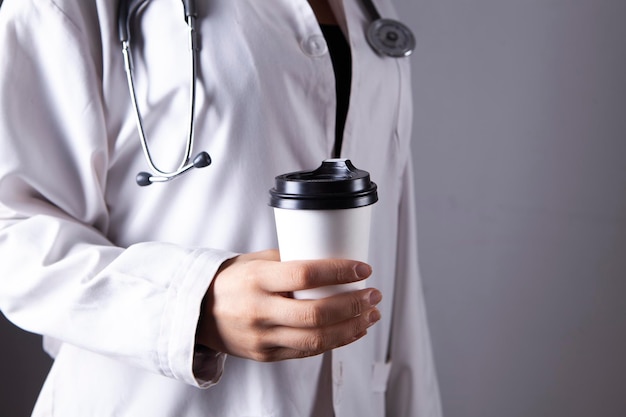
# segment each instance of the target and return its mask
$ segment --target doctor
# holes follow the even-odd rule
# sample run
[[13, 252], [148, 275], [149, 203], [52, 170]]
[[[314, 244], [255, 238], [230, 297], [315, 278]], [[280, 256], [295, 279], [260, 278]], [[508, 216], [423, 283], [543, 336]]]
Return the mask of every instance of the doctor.
[[[381, 56], [366, 44], [365, 29], [373, 17], [359, 0], [211, 0], [197, 2], [196, 31], [198, 50], [193, 152], [208, 151], [213, 162], [209, 167], [191, 170], [169, 182], [139, 188], [135, 181], [136, 173], [148, 170], [128, 90], [118, 32], [117, 2], [108, 0], [5, 0], [0, 21], [0, 309], [18, 326], [44, 336], [44, 347], [55, 359], [32, 415], [37, 416], [236, 416], [439, 417], [441, 410], [416, 256], [412, 174], [409, 146], [412, 110], [408, 60]], [[369, 171], [379, 187], [379, 201], [375, 207], [369, 265], [349, 260], [279, 262], [273, 218], [266, 196], [276, 174], [319, 166], [322, 159], [340, 155]], [[179, 0], [152, 0], [132, 18], [133, 68], [137, 101], [151, 158], [164, 171], [176, 171], [185, 152], [191, 91], [186, 28]], [[353, 282], [368, 277], [369, 288], [317, 301], [293, 300], [288, 293], [319, 283]], [[389, 0], [375, 2], [381, 16], [395, 15]]]

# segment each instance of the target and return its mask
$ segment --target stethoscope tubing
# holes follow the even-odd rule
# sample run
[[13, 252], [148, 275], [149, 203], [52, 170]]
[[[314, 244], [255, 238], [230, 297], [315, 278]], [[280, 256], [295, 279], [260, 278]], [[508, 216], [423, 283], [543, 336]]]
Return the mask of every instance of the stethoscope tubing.
[[142, 185], [147, 185], [153, 182], [166, 182], [194, 167], [204, 166], [205, 158], [200, 161], [189, 162], [193, 148], [195, 132], [195, 112], [197, 68], [197, 51], [195, 21], [196, 17], [195, 4], [192, 0], [183, 0], [185, 19], [188, 29], [188, 38], [190, 53], [190, 84], [189, 111], [184, 155], [175, 171], [170, 172], [157, 168], [148, 146], [143, 121], [139, 107], [137, 97], [133, 72], [132, 53], [130, 43], [130, 21], [134, 15], [147, 0], [129, 1], [123, 0], [120, 4], [120, 18], [118, 26], [127, 77], [127, 81], [143, 153], [150, 169], [155, 175], [143, 172], [139, 173], [136, 181]]
[[[190, 53], [190, 87], [189, 118], [184, 155], [177, 169], [170, 172], [159, 169], [156, 165], [149, 150], [142, 118], [138, 103], [133, 72], [133, 67], [131, 47], [131, 21], [135, 14], [146, 4], [147, 0], [120, 0], [118, 11], [118, 30], [121, 43], [128, 86], [132, 104], [135, 114], [137, 128], [143, 153], [152, 173], [140, 172], [136, 179], [138, 184], [142, 186], [148, 185], [154, 182], [167, 182], [194, 167], [200, 168], [210, 165], [211, 159], [207, 152], [201, 152], [190, 162], [191, 154], [193, 149], [195, 132], [195, 116], [197, 61], [196, 22], [197, 15], [194, 0], [182, 0], [187, 27]], [[367, 41], [374, 50], [381, 55], [396, 58], [409, 56], [415, 48], [415, 39], [413, 34], [407, 26], [397, 20], [382, 18], [373, 0], [360, 0], [370, 15], [371, 21], [366, 32]]]

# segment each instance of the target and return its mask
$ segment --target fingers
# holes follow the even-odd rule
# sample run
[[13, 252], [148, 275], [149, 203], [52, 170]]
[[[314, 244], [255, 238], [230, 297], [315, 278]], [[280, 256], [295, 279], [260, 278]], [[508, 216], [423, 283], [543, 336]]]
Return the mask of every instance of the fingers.
[[280, 262], [279, 252], [275, 249], [248, 254], [244, 254], [225, 263], [223, 269], [236, 262], [239, 266], [241, 272], [256, 287], [270, 293], [285, 293], [331, 285], [351, 283], [363, 280], [370, 276], [372, 272], [372, 268], [364, 262], [342, 259], [326, 259]]
[[368, 264], [362, 262], [340, 259], [325, 259], [323, 260], [294, 261], [264, 264], [264, 270], [259, 270], [259, 283], [265, 291], [277, 293], [296, 291], [330, 285], [343, 284], [360, 281], [370, 276], [373, 271]]
[[276, 326], [263, 333], [263, 346], [257, 346], [253, 359], [262, 362], [267, 362], [313, 356], [351, 343], [361, 338], [367, 334], [367, 329], [376, 323], [381, 318], [378, 309], [374, 308], [359, 316], [330, 326], [310, 329]]
[[380, 319], [380, 313], [376, 307], [382, 298], [380, 292], [373, 288], [347, 292], [316, 300], [296, 300], [283, 295], [289, 292], [323, 286], [350, 283], [365, 279], [371, 274], [371, 267], [365, 263], [351, 260], [328, 259], [322, 260], [279, 262], [278, 250], [267, 251], [240, 255], [224, 263], [216, 275], [206, 294], [196, 333], [196, 341], [212, 349], [236, 356], [262, 361], [271, 361], [312, 356], [353, 342], [364, 336], [370, 326]]
[[373, 309], [382, 299], [382, 294], [376, 289], [368, 289], [344, 293], [318, 300], [297, 300], [280, 296], [272, 300], [273, 309], [268, 314], [266, 325], [273, 326], [285, 326], [297, 328], [316, 328], [330, 325], [359, 316]]
[[381, 319], [380, 311], [375, 307], [382, 299], [381, 293], [374, 288], [342, 294], [319, 300], [297, 300], [278, 297], [271, 301], [277, 307], [274, 311], [273, 326], [266, 322], [264, 331], [255, 351], [255, 361], [273, 361], [313, 356], [351, 343], [365, 336], [368, 328]]
[[315, 329], [305, 329], [286, 327], [277, 327], [270, 333], [270, 337], [274, 336], [278, 345], [314, 355], [352, 342], [363, 336], [368, 328], [377, 322], [380, 318], [380, 312], [375, 307], [366, 313], [352, 319], [341, 322], [331, 326], [322, 327]]

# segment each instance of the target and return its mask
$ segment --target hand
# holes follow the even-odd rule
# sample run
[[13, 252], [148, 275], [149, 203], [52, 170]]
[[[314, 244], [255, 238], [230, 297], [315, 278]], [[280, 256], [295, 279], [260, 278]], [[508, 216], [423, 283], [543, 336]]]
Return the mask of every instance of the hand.
[[195, 341], [214, 350], [245, 358], [266, 362], [313, 356], [358, 340], [366, 334], [368, 328], [381, 318], [376, 306], [383, 297], [379, 291], [372, 288], [344, 293], [317, 300], [297, 300], [290, 297], [291, 292], [326, 285], [354, 282], [367, 278], [371, 273], [369, 265], [360, 262], [347, 260], [325, 260], [280, 262], [277, 250], [241, 255], [224, 263], [215, 277], [205, 297]]

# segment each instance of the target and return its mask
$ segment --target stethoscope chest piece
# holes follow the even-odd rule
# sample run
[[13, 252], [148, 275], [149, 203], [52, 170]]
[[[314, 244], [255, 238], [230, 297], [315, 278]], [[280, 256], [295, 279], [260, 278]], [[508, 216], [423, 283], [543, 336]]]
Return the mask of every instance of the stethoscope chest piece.
[[396, 20], [383, 18], [380, 18], [373, 21], [369, 26], [366, 33], [367, 39], [371, 47], [380, 54], [396, 58], [409, 56], [415, 48], [416, 44], [415, 38], [411, 30], [404, 24]]

